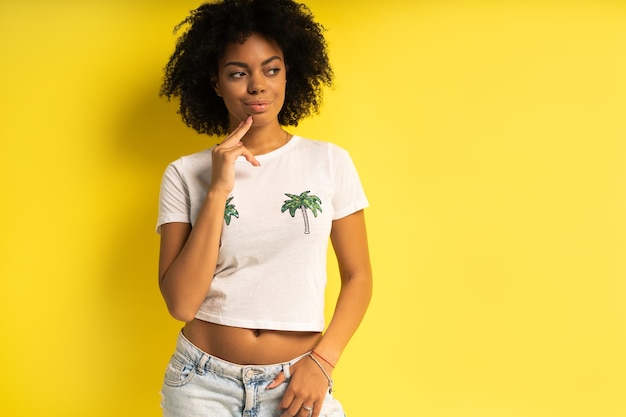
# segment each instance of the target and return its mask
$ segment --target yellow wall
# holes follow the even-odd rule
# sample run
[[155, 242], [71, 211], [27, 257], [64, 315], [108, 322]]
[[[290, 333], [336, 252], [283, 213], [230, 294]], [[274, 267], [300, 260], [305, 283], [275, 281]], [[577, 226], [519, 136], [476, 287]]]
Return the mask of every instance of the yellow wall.
[[[291, 131], [338, 143], [352, 152], [371, 202], [367, 214], [376, 282], [375, 296], [367, 318], [336, 371], [336, 390], [349, 416], [506, 417], [626, 417], [626, 98], [626, 5], [620, 1], [314, 1], [308, 3], [327, 28], [337, 79], [335, 89], [328, 92], [322, 114]], [[171, 30], [197, 1], [41, 1], [0, 3], [1, 180], [0, 231], [1, 416], [158, 416], [161, 376], [180, 325], [167, 315], [156, 286], [157, 236], [153, 233], [160, 176], [166, 162], [210, 144], [180, 123], [174, 105], [157, 98], [161, 70], [175, 43]], [[329, 296], [336, 294], [336, 274], [333, 269]]]

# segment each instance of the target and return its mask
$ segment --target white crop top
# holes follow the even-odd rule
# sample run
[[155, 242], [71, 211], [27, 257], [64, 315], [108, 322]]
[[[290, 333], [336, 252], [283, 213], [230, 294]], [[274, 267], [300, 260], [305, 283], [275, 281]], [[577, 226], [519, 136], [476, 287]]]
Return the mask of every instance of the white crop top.
[[[326, 258], [332, 221], [367, 207], [368, 203], [352, 160], [346, 151], [333, 144], [294, 136], [286, 145], [267, 154], [256, 156], [262, 166], [254, 167], [241, 156], [236, 162], [235, 187], [228, 199], [225, 211], [220, 251], [214, 278], [209, 291], [195, 318], [217, 324], [247, 328], [295, 331], [322, 331], [324, 327], [324, 291], [326, 283]], [[166, 168], [161, 185], [157, 232], [162, 224], [172, 222], [194, 223], [204, 199], [211, 179], [211, 149], [177, 159]]]

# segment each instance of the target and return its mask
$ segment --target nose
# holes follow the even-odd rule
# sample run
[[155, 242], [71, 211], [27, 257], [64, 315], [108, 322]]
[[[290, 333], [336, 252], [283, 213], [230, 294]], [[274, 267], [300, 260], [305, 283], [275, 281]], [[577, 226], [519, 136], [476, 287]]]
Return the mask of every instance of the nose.
[[249, 77], [249, 81], [248, 90], [249, 94], [256, 94], [264, 92], [266, 88], [265, 80], [262, 74], [255, 74], [257, 75], [252, 75]]

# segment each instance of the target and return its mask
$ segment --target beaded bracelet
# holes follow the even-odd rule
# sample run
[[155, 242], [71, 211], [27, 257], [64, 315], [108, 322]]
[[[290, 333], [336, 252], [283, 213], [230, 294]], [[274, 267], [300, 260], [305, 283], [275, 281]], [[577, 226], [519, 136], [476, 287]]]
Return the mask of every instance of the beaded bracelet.
[[314, 357], [312, 353], [307, 354], [317, 365], [321, 370], [325, 376], [328, 380], [328, 390], [329, 394], [332, 394], [333, 382], [332, 378], [331, 378], [318, 360]]

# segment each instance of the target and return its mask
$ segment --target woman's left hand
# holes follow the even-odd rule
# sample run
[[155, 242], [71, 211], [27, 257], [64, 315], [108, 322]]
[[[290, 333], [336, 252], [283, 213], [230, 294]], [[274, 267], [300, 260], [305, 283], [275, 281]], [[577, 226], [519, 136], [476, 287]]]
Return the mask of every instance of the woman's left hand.
[[[329, 384], [328, 380], [316, 363], [310, 357], [306, 356], [291, 366], [291, 379], [288, 381], [289, 385], [279, 405], [280, 409], [284, 410], [280, 417], [318, 417], [320, 413], [324, 399], [329, 388]], [[272, 389], [287, 381], [282, 371], [266, 389]], [[329, 376], [331, 375], [332, 369], [326, 369]]]

